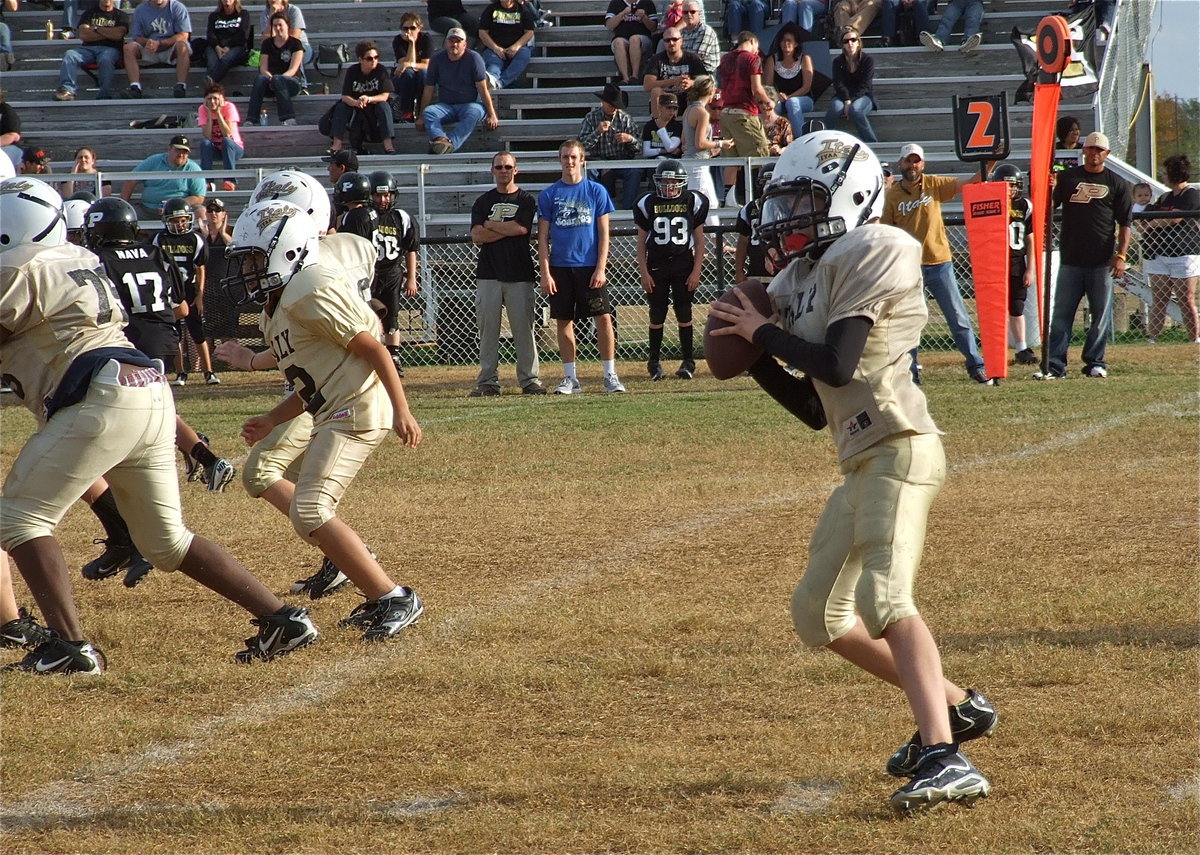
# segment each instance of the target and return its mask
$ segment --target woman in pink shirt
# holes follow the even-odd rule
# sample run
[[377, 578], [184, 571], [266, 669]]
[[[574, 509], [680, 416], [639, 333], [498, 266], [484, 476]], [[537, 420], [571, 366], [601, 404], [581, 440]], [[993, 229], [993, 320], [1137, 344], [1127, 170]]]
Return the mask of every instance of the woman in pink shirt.
[[[204, 101], [199, 108], [198, 123], [201, 134], [201, 166], [206, 172], [212, 168], [215, 158], [219, 153], [224, 167], [231, 170], [236, 169], [238, 160], [244, 155], [245, 150], [239, 127], [240, 116], [235, 104], [226, 100], [223, 86], [219, 83], [212, 83], [206, 87]], [[230, 178], [225, 180], [223, 190], [236, 190], [236, 181]], [[215, 189], [211, 181], [209, 189]]]

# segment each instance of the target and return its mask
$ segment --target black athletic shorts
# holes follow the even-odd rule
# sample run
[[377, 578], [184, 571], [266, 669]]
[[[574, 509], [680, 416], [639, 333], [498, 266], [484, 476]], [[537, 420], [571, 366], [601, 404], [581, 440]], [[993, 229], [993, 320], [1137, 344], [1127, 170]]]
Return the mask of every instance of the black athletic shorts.
[[609, 296], [607, 285], [596, 289], [589, 287], [595, 267], [551, 267], [551, 273], [556, 283], [556, 293], [547, 297], [551, 318], [558, 320], [574, 320], [611, 314], [613, 311]]
[[1023, 315], [1028, 290], [1024, 283], [1024, 278], [1027, 266], [1025, 257], [1021, 256], [1018, 260], [1010, 257], [1009, 278], [1009, 315], [1013, 317], [1019, 317]]
[[403, 295], [406, 275], [406, 268], [400, 264], [383, 268], [377, 268], [371, 289], [371, 295], [383, 304], [385, 313], [382, 319], [383, 332], [392, 333], [399, 331], [399, 321], [398, 317], [401, 297]]

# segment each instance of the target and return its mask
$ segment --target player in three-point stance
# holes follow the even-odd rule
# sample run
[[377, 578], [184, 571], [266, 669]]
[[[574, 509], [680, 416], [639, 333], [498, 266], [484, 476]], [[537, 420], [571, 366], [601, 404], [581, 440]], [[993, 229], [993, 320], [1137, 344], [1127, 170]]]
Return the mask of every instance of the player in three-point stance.
[[703, 194], [687, 189], [687, 170], [678, 160], [667, 159], [659, 161], [653, 176], [655, 192], [642, 196], [634, 205], [634, 220], [638, 230], [637, 257], [642, 286], [647, 293], [650, 310], [648, 374], [651, 380], [658, 381], [664, 378], [660, 360], [668, 303], [673, 303], [682, 353], [682, 362], [675, 375], [682, 379], [691, 379], [695, 372], [692, 296], [699, 286], [704, 254], [704, 226], [710, 204]]
[[[862, 669], [904, 690], [919, 730], [887, 762], [888, 773], [911, 779], [890, 797], [895, 811], [906, 814], [950, 801], [971, 802], [988, 794], [990, 785], [959, 749], [961, 742], [990, 734], [998, 720], [993, 707], [978, 692], [966, 691], [944, 679], [938, 647], [913, 601], [912, 587], [924, 544], [928, 509], [945, 479], [945, 461], [938, 429], [911, 374], [909, 351], [916, 346], [927, 316], [922, 290], [920, 245], [900, 229], [875, 223], [882, 209], [882, 171], [876, 156], [858, 140], [842, 132], [821, 131], [799, 138], [783, 152], [763, 198], [760, 232], [779, 271], [768, 288], [777, 321], [764, 317], [740, 291], [737, 305], [713, 303], [709, 311], [730, 325], [712, 335], [739, 335], [765, 350], [750, 373], [773, 398], [816, 430], [829, 425], [845, 479], [830, 497], [811, 537], [807, 570], [793, 592], [791, 607], [794, 626], [806, 646], [827, 648]], [[806, 375], [798, 379], [783, 368], [777, 359]]]

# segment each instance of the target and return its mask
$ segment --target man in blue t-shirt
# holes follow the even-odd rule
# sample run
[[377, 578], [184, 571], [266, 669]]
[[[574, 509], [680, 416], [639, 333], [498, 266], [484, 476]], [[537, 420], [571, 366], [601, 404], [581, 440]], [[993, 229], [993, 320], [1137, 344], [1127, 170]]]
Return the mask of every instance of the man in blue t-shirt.
[[167, 199], [184, 197], [195, 212], [197, 224], [206, 220], [205, 204], [205, 186], [200, 166], [190, 159], [190, 142], [187, 136], [178, 134], [173, 136], [165, 152], [149, 156], [134, 168], [133, 172], [172, 172], [189, 173], [178, 178], [130, 179], [125, 181], [120, 192], [121, 197], [131, 202], [135, 186], [139, 183], [143, 184], [139, 216], [158, 219], [161, 214], [161, 203]]
[[190, 40], [192, 25], [187, 7], [179, 0], [146, 0], [133, 13], [129, 38], [123, 46], [124, 65], [131, 84], [122, 97], [138, 99], [144, 97], [140, 80], [140, 67], [144, 65], [171, 64], [176, 65], [176, 82], [173, 92], [175, 98], [187, 97], [186, 83], [190, 65]]
[[576, 342], [574, 321], [594, 318], [597, 346], [603, 367], [605, 393], [621, 393], [626, 391], [617, 374], [615, 364], [615, 337], [612, 315], [613, 311], [606, 285], [606, 268], [609, 250], [609, 215], [615, 209], [608, 191], [599, 183], [585, 177], [586, 151], [579, 139], [565, 141], [559, 148], [559, 160], [562, 167], [561, 179], [542, 191], [538, 200], [538, 242], [541, 272], [541, 291], [546, 295], [555, 324], [565, 376], [554, 393], [567, 395], [580, 393], [582, 388], [576, 374]]
[[[485, 66], [480, 54], [467, 49], [465, 30], [457, 27], [450, 29], [446, 36], [444, 49], [430, 58], [415, 128], [428, 134], [431, 153], [440, 155], [459, 150], [482, 119], [487, 130], [497, 129], [499, 122], [490, 94]], [[443, 128], [443, 122], [455, 122], [454, 130], [447, 132]], [[438, 101], [434, 101], [435, 86], [438, 92]]]

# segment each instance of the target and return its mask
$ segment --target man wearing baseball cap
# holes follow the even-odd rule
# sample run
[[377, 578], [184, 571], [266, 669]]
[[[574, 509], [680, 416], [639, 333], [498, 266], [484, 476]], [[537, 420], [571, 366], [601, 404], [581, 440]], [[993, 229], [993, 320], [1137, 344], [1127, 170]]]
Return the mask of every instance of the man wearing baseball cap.
[[[441, 155], [460, 150], [480, 122], [489, 130], [497, 129], [499, 121], [491, 98], [484, 60], [480, 54], [467, 48], [467, 34], [462, 28], [454, 27], [447, 32], [443, 49], [429, 60], [416, 126], [417, 130], [428, 133], [431, 153]], [[445, 131], [442, 124], [448, 121], [456, 123], [451, 131]], [[436, 87], [438, 100], [433, 100]]]
[[200, 166], [190, 159], [191, 149], [189, 137], [177, 133], [170, 140], [165, 152], [149, 156], [134, 168], [133, 172], [165, 172], [190, 173], [186, 177], [182, 174], [177, 178], [163, 178], [131, 179], [125, 181], [120, 192], [121, 197], [131, 202], [136, 185], [142, 183], [142, 198], [136, 206], [139, 210], [139, 216], [158, 219], [163, 201], [173, 198], [185, 197], [195, 212], [198, 222], [205, 221], [205, 186]]
[[1037, 379], [1060, 379], [1066, 376], [1067, 354], [1075, 314], [1083, 297], [1087, 297], [1090, 321], [1082, 352], [1084, 377], [1107, 378], [1106, 346], [1111, 328], [1112, 277], [1117, 280], [1125, 275], [1127, 249], [1129, 245], [1132, 201], [1129, 185], [1104, 165], [1110, 151], [1108, 138], [1103, 133], [1093, 132], [1084, 139], [1081, 163], [1051, 177], [1053, 185], [1053, 204], [1063, 206], [1060, 234], [1060, 263], [1053, 303], [1048, 344], [1048, 371], [1034, 374]]
[[51, 161], [49, 154], [39, 147], [27, 147], [22, 150], [22, 159], [20, 167], [21, 174], [28, 174], [35, 175], [46, 174], [50, 172], [49, 165]]
[[918, 144], [907, 144], [901, 147], [898, 167], [899, 181], [894, 181], [886, 192], [881, 223], [896, 226], [907, 232], [922, 244], [922, 273], [925, 288], [933, 295], [948, 325], [957, 349], [964, 355], [966, 371], [969, 377], [981, 383], [988, 381], [973, 329], [954, 272], [950, 247], [940, 206], [955, 197], [965, 185], [978, 182], [981, 178], [978, 173], [968, 177], [940, 176], [925, 173], [924, 149]]

